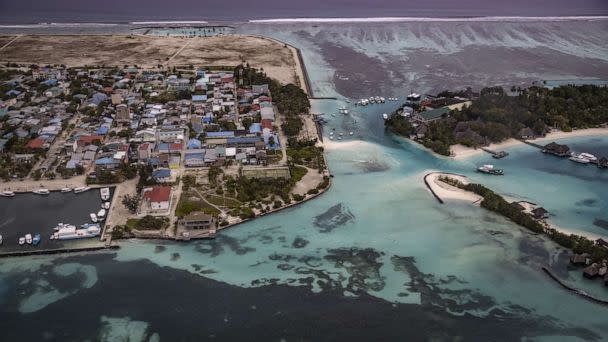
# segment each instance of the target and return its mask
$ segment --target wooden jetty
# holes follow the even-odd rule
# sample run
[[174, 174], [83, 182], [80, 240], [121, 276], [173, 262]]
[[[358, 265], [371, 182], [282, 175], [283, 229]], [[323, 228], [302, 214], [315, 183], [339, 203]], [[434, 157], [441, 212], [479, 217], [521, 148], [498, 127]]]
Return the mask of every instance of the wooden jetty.
[[493, 158], [498, 159], [504, 158], [505, 157], [509, 155], [508, 152], [504, 151], [495, 151], [485, 147], [481, 147], [482, 150], [486, 152], [491, 154]]
[[560, 279], [547, 267], [543, 266], [542, 269], [546, 274], [564, 288], [577, 295], [581, 297], [596, 303], [608, 306], [608, 300], [598, 298], [593, 296], [589, 294], [584, 291], [577, 289], [567, 284]]

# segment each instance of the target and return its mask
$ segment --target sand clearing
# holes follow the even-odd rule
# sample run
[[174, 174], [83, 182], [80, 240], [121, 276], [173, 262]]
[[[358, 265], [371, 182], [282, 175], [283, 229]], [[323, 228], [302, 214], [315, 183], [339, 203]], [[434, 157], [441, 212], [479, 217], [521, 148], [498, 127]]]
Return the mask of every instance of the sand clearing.
[[[608, 136], [608, 128], [590, 128], [588, 129], [581, 129], [570, 132], [554, 131], [549, 133], [544, 137], [535, 139], [530, 141], [537, 143], [542, 143], [560, 139], [577, 137]], [[479, 148], [476, 149], [458, 144], [451, 147], [451, 151], [453, 155], [452, 158], [459, 160], [468, 158], [473, 156], [477, 156], [486, 152], [485, 152]], [[520, 141], [515, 139], [509, 139], [503, 142], [487, 146], [488, 149], [498, 151], [521, 144], [524, 144]]]
[[460, 200], [478, 204], [483, 198], [476, 194], [450, 185], [439, 180], [439, 177], [446, 176], [459, 181], [465, 184], [469, 183], [468, 179], [464, 176], [460, 176], [451, 174], [435, 172], [430, 174], [426, 172], [424, 174], [428, 174], [426, 179], [433, 192], [443, 200]]
[[[296, 74], [302, 75], [302, 71], [297, 69], [298, 62], [291, 49], [278, 41], [251, 36], [235, 35], [189, 38], [144, 36], [140, 35], [61, 35], [35, 36], [21, 36], [0, 52], [0, 62], [12, 62], [24, 64], [63, 64], [70, 67], [89, 65], [100, 65], [112, 66], [135, 65], [146, 68], [154, 68], [158, 65], [226, 66], [231, 67], [245, 62], [256, 68], [262, 68], [268, 75], [284, 84], [291, 83], [297, 84]], [[3, 37], [0, 42], [6, 41], [9, 37]]]

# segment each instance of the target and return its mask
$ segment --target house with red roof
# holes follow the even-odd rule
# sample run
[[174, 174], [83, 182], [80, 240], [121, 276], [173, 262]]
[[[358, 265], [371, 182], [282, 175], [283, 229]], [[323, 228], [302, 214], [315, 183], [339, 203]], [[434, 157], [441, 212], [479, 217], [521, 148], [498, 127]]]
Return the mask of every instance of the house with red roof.
[[27, 148], [30, 149], [40, 149], [44, 148], [45, 140], [41, 139], [43, 138], [38, 137], [29, 141], [26, 145]]
[[273, 121], [269, 119], [264, 119], [262, 120], [261, 121], [261, 127], [262, 129], [266, 128], [272, 130], [273, 130]]
[[145, 189], [143, 195], [144, 202], [148, 204], [151, 210], [168, 210], [170, 206], [171, 192], [171, 186], [153, 186], [155, 187]]

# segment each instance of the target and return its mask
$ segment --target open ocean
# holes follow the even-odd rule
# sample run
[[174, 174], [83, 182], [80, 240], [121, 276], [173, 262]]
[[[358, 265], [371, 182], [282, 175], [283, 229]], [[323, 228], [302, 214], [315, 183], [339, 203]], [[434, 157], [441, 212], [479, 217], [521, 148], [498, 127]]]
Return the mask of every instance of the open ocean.
[[[313, 100], [313, 113], [336, 113], [340, 105], [350, 106], [351, 115], [329, 115], [325, 131], [354, 132], [353, 136], [327, 148], [328, 167], [335, 176], [331, 189], [319, 198], [290, 209], [223, 231], [215, 240], [183, 243], [130, 240], [115, 252], [0, 259], [0, 339], [8, 341], [125, 341], [455, 341], [603, 341], [608, 335], [607, 308], [572, 295], [550, 280], [539, 268], [547, 265], [563, 280], [598, 297], [608, 298], [608, 289], [599, 282], [582, 279], [580, 270], [568, 269], [568, 252], [496, 215], [465, 203], [439, 204], [423, 185], [422, 176], [432, 170], [461, 173], [502, 193], [541, 204], [551, 213], [550, 221], [558, 225], [608, 236], [608, 229], [593, 224], [596, 220], [608, 220], [608, 172], [541, 154], [537, 149], [523, 145], [509, 149], [510, 156], [497, 162], [484, 155], [461, 161], [435, 157], [416, 145], [385, 133], [381, 117], [399, 106], [394, 102], [360, 108], [352, 107], [353, 100], [366, 96], [402, 97], [410, 91], [426, 92], [490, 85], [528, 85], [542, 79], [608, 80], [608, 21], [604, 19], [484, 20], [461, 21], [425, 20], [358, 22], [245, 22], [251, 19], [310, 17], [377, 17], [386, 16], [445, 17], [480, 16], [607, 16], [605, 1], [458, 1], [386, 1], [375, 2], [372, 10], [366, 1], [301, 2], [295, 5], [277, 1], [231, 2], [207, 1], [193, 2], [187, 12], [174, 0], [170, 8], [158, 1], [105, 1], [90, 5], [64, 0], [48, 3], [26, 0], [15, 3], [0, 2], [0, 22], [6, 25], [0, 32], [129, 32], [134, 21], [217, 20], [239, 21], [235, 31], [274, 37], [300, 47], [316, 96], [337, 96], [339, 101]], [[589, 137], [563, 140], [577, 149], [608, 156], [608, 137]], [[507, 170], [504, 178], [475, 174], [476, 165], [492, 162]], [[114, 26], [18, 26], [43, 22], [124, 23]]]

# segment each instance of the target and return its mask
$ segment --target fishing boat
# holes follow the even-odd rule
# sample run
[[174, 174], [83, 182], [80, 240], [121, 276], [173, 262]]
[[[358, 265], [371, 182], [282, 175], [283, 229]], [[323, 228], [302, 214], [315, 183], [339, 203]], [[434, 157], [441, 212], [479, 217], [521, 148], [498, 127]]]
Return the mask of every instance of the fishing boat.
[[101, 229], [99, 225], [93, 224], [89, 224], [78, 229], [73, 225], [65, 225], [62, 227], [51, 236], [51, 240], [66, 240], [75, 239], [90, 238], [95, 237], [100, 235]]
[[33, 237], [32, 242], [32, 244], [36, 246], [37, 245], [40, 243], [41, 239], [41, 238], [40, 234], [36, 233]]
[[28, 234], [25, 235], [25, 242], [28, 244], [32, 244], [33, 240], [32, 235], [28, 233]]
[[110, 189], [107, 187], [103, 188], [101, 188], [100, 191], [101, 200], [103, 201], [107, 201], [110, 197]]
[[5, 190], [7, 191], [4, 191], [0, 192], [0, 196], [5, 197], [14, 197], [15, 195], [15, 193], [11, 191]]
[[44, 195], [49, 195], [50, 193], [49, 189], [41, 188], [39, 189], [31, 191], [35, 194]]
[[488, 174], [497, 175], [503, 175], [504, 173], [502, 169], [495, 169], [493, 165], [491, 165], [487, 164], [477, 168], [477, 172]]
[[90, 215], [91, 221], [95, 223], [98, 222], [98, 219], [96, 214], [94, 213], [90, 213]]
[[78, 187], [73, 189], [73, 192], [76, 193], [80, 193], [90, 190], [90, 187], [82, 186], [84, 187]]
[[73, 191], [73, 189], [69, 187], [65, 187], [60, 190], [63, 193], [68, 193]]
[[573, 153], [569, 159], [570, 160], [578, 163], [585, 164], [589, 164], [590, 162], [591, 161], [580, 154]]
[[102, 208], [106, 209], [106, 210], [110, 208], [111, 203], [109, 202], [105, 202], [102, 204]]
[[26, 241], [25, 238], [26, 237], [19, 237], [18, 242], [19, 245], [24, 245]]

